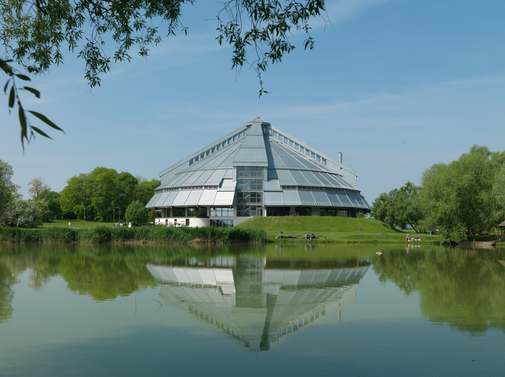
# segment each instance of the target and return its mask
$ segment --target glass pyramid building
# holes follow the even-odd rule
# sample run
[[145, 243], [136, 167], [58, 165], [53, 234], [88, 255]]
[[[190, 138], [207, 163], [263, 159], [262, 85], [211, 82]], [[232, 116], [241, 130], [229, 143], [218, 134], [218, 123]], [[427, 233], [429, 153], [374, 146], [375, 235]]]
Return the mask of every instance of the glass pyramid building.
[[233, 226], [253, 216], [355, 216], [360, 212], [370, 212], [369, 205], [356, 187], [357, 172], [344, 165], [340, 156], [338, 161], [280, 130], [259, 117], [230, 133], [161, 172], [161, 185], [155, 190], [155, 194], [145, 207], [160, 211], [162, 216], [156, 219], [157, 224], [180, 226]]

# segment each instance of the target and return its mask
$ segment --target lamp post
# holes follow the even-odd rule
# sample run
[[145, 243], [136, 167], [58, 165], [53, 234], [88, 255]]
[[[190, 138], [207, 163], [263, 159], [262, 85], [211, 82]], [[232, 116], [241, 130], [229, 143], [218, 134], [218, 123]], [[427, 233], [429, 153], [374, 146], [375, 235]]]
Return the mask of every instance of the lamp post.
[[85, 217], [86, 219], [85, 214], [85, 206], [84, 208], [83, 222], [83, 226], [85, 229]]
[[115, 207], [113, 210], [113, 222], [115, 225]]

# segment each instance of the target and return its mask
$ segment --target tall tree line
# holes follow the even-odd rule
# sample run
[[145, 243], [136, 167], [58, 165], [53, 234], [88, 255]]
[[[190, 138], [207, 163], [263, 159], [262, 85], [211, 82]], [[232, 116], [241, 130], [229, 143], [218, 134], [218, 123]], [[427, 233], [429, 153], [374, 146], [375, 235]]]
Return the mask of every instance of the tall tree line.
[[28, 192], [31, 198], [24, 201], [19, 193], [20, 186], [12, 183], [14, 172], [12, 168], [7, 162], [0, 160], [0, 226], [33, 226], [56, 219], [67, 218], [84, 218], [105, 221], [115, 218], [119, 220], [119, 214], [124, 220], [128, 206], [135, 202], [137, 206], [144, 207], [154, 195], [154, 189], [160, 185], [160, 180], [156, 179], [148, 180], [141, 177], [135, 177], [127, 172], [118, 173], [115, 169], [98, 167], [89, 173], [75, 175], [69, 179], [64, 189], [60, 192], [52, 191], [50, 186], [46, 183], [42, 177], [34, 178], [28, 185]]
[[69, 179], [66, 186], [61, 192], [60, 203], [63, 213], [69, 215], [74, 215], [80, 218], [85, 217], [97, 220], [107, 220], [119, 217], [120, 212], [123, 219], [127, 208], [133, 201], [139, 201], [145, 206], [154, 194], [154, 189], [160, 185], [160, 180], [155, 179], [149, 180], [139, 177], [135, 177], [127, 172], [118, 173], [115, 169], [110, 169], [102, 167], [98, 167], [89, 173], [76, 175]]
[[373, 202], [371, 215], [377, 219], [383, 221], [392, 227], [399, 226], [403, 228], [407, 225], [411, 225], [416, 232], [430, 230], [437, 230], [443, 242], [456, 242], [466, 239], [471, 229], [473, 233], [490, 231], [499, 223], [505, 220], [505, 152], [491, 152], [486, 146], [475, 146], [470, 149], [469, 153], [461, 155], [459, 159], [447, 164], [441, 163], [433, 165], [422, 174], [420, 187], [408, 182], [399, 189], [394, 189], [387, 193], [383, 193]]

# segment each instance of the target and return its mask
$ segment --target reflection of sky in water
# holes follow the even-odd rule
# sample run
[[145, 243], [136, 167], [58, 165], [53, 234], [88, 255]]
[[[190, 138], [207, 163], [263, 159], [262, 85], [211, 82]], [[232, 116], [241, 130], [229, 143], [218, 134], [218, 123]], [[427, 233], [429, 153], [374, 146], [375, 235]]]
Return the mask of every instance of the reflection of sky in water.
[[[256, 263], [257, 258], [252, 258], [254, 263], [236, 264], [229, 267], [234, 284], [227, 287], [209, 284], [202, 287], [166, 283], [111, 300], [97, 302], [88, 295], [68, 291], [68, 282], [54, 275], [47, 284], [36, 291], [29, 287], [31, 269], [17, 276], [12, 302], [13, 316], [4, 323], [0, 323], [0, 376], [108, 375], [135, 375], [158, 373], [165, 375], [268, 375], [289, 374], [295, 376], [315, 375], [412, 376], [424, 375], [465, 376], [499, 375], [503, 371], [501, 357], [505, 338], [503, 332], [491, 329], [478, 336], [427, 320], [421, 313], [419, 292], [415, 291], [406, 296], [390, 279], [380, 283], [378, 273], [369, 268], [360, 279], [342, 285], [329, 283], [321, 278], [328, 267], [312, 268], [314, 285], [294, 283], [293, 272], [301, 269], [269, 268], [280, 264], [269, 259], [265, 265]], [[256, 344], [260, 344], [266, 322], [269, 326], [270, 346], [268, 352], [244, 353], [244, 342], [209, 322], [219, 319], [231, 329], [249, 329], [253, 323]], [[289, 326], [312, 314], [315, 320], [288, 334]], [[374, 251], [361, 247], [364, 258], [374, 261]], [[214, 301], [211, 293], [220, 294], [224, 307]], [[239, 276], [237, 269], [247, 273], [240, 276], [242, 285], [237, 289], [235, 282]], [[281, 328], [281, 338], [272, 343], [272, 334]], [[204, 295], [204, 300], [197, 300], [189, 296], [197, 291]], [[166, 268], [164, 264], [150, 263], [153, 267]], [[311, 296], [303, 294], [311, 291], [319, 294]], [[343, 271], [352, 267], [334, 267]], [[176, 268], [195, 269], [190, 265]], [[271, 315], [267, 320], [269, 308], [273, 308]], [[222, 317], [231, 316], [227, 323]], [[275, 303], [270, 299], [276, 295]]]

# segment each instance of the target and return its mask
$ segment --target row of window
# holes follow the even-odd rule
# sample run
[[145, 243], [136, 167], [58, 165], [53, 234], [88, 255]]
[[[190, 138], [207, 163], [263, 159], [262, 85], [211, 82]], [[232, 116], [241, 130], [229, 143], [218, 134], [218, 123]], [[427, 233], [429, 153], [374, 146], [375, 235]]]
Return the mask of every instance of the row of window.
[[336, 191], [352, 193], [357, 193], [359, 192], [355, 191], [347, 189], [332, 188], [326, 187], [320, 187], [300, 186], [281, 186], [282, 189], [298, 189], [317, 190]]
[[[186, 208], [182, 207], [172, 207], [172, 213], [168, 207], [164, 213], [165, 217], [207, 217], [207, 207], [188, 207], [186, 213]], [[210, 217], [234, 217], [234, 212], [233, 208], [225, 207], [227, 208], [215, 207], [210, 207]]]
[[324, 158], [297, 143], [283, 135], [269, 128], [269, 135], [305, 155], [323, 164], [323, 165], [327, 165], [327, 160]]
[[172, 191], [187, 190], [206, 189], [218, 189], [218, 186], [188, 186], [184, 187], [181, 187], [167, 188], [162, 191]]
[[226, 208], [212, 207], [210, 211], [210, 216], [213, 217], [233, 217], [233, 208]]
[[200, 155], [193, 158], [189, 161], [189, 165], [193, 165], [192, 164], [204, 159], [206, 157], [223, 148], [232, 143], [245, 136], [246, 134], [247, 129], [236, 134], [224, 141], [212, 147], [206, 151], [200, 154]]

